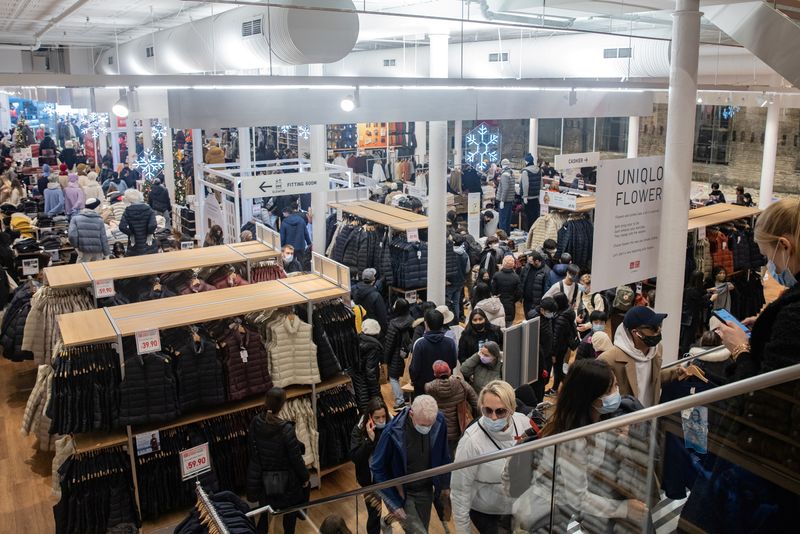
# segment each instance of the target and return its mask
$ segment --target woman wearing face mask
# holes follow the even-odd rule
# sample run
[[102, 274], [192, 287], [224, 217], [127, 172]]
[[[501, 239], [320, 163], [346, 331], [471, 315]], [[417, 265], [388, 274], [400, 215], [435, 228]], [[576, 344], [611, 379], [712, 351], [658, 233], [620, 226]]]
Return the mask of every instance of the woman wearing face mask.
[[497, 325], [491, 324], [485, 311], [480, 308], [476, 308], [471, 312], [467, 325], [461, 335], [458, 346], [458, 361], [463, 364], [470, 356], [476, 353], [485, 342], [490, 341], [497, 342], [502, 348], [502, 333], [500, 329]]
[[[513, 487], [517, 481], [531, 484], [514, 504], [514, 518], [517, 526], [531, 532], [550, 523], [551, 499], [556, 503], [554, 522], [555, 531], [566, 530], [566, 521], [562, 526], [559, 517], [569, 517], [578, 512], [600, 518], [626, 518], [644, 529], [644, 522], [648, 517], [646, 505], [638, 499], [614, 499], [590, 491], [589, 473], [602, 466], [608, 435], [602, 433], [586, 438], [579, 438], [559, 446], [554, 478], [553, 446], [537, 452], [533, 463], [535, 469], [531, 478], [521, 479], [525, 470], [509, 469], [505, 476]], [[542, 436], [547, 437], [579, 428], [612, 416], [620, 410], [622, 400], [612, 369], [602, 360], [581, 360], [573, 364], [564, 382], [554, 414], [543, 429]], [[613, 526], [609, 525], [608, 531], [613, 531]]]
[[[510, 531], [511, 513], [513, 501], [505, 492], [502, 485], [502, 476], [508, 459], [501, 459], [454, 471], [451, 477], [451, 499], [457, 534], [468, 534], [472, 532], [470, 523], [482, 534], [493, 534]], [[454, 462], [461, 462], [481, 455], [512, 447], [516, 442], [515, 438], [531, 426], [527, 416], [515, 412], [516, 399], [512, 386], [501, 380], [495, 380], [486, 384], [479, 396], [478, 403], [481, 416], [477, 422], [469, 426], [459, 441]]]
[[499, 345], [492, 341], [487, 341], [480, 349], [462, 364], [461, 370], [464, 377], [473, 387], [476, 392], [480, 392], [487, 384], [494, 380], [499, 380], [502, 375], [502, 366], [501, 353]]
[[[389, 413], [382, 397], [374, 397], [368, 403], [363, 416], [351, 432], [350, 445], [350, 459], [354, 463], [357, 482], [363, 487], [373, 484], [372, 474], [369, 466], [372, 455], [379, 438], [389, 419]], [[382, 504], [379, 496], [375, 493], [367, 493], [364, 497], [368, 515], [366, 529], [368, 534], [379, 534], [381, 529], [381, 516]]]
[[505, 327], [505, 311], [502, 303], [498, 297], [492, 295], [488, 283], [480, 282], [475, 286], [471, 301], [473, 309], [482, 309], [491, 323], [501, 328]]

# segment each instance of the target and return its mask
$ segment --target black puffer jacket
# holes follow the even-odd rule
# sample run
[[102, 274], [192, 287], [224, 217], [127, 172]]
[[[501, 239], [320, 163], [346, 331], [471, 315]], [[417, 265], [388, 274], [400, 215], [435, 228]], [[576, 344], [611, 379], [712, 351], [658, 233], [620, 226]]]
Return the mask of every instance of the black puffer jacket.
[[568, 220], [558, 232], [557, 241], [557, 257], [559, 257], [565, 252], [571, 254], [573, 263], [577, 264], [580, 268], [582, 273], [591, 271], [591, 263], [593, 243], [593, 223], [587, 219], [579, 219], [577, 220]]
[[[244, 327], [244, 333], [240, 332], [238, 327], [228, 329], [219, 342], [224, 364], [229, 400], [237, 400], [269, 390], [273, 386], [268, 367], [268, 359], [266, 350], [259, 332]], [[241, 352], [245, 349], [246, 353]]]
[[160, 353], [147, 354], [128, 357], [125, 361], [125, 376], [120, 388], [120, 411], [119, 422], [121, 426], [164, 422], [169, 421], [177, 417], [180, 413], [177, 395], [177, 382], [172, 367], [171, 359]]
[[171, 210], [171, 203], [168, 191], [163, 185], [153, 185], [148, 196], [148, 203], [152, 209], [160, 213], [166, 211]]
[[575, 312], [570, 308], [565, 311], [557, 314], [553, 320], [553, 339], [551, 352], [551, 356], [559, 358], [565, 356], [569, 350], [569, 345], [571, 340], [576, 337]]
[[321, 380], [325, 380], [341, 373], [341, 366], [336, 354], [326, 333], [318, 310], [313, 311], [312, 332], [312, 339], [317, 348], [317, 361]]
[[499, 271], [492, 277], [491, 284], [492, 294], [498, 296], [503, 305], [507, 322], [511, 321], [514, 317], [516, 312], [516, 302], [520, 300], [522, 296], [520, 277], [511, 269], [505, 268]]
[[343, 263], [344, 256], [347, 242], [351, 233], [355, 231], [357, 227], [350, 225], [345, 225], [340, 230], [336, 237], [336, 240], [331, 255], [331, 259], [340, 263]]
[[521, 276], [521, 281], [523, 297], [523, 307], [526, 315], [533, 308], [538, 306], [544, 294], [549, 289], [548, 280], [550, 269], [546, 264], [543, 263], [538, 269], [529, 263], [523, 268]]
[[178, 384], [179, 400], [182, 412], [205, 406], [216, 405], [225, 402], [224, 376], [222, 363], [218, 359], [215, 343], [202, 334], [198, 343], [194, 341], [191, 332], [185, 329], [178, 329], [167, 342], [172, 348]]
[[9, 360], [16, 361], [33, 360], [33, 354], [29, 351], [22, 351], [22, 344], [25, 324], [31, 307], [31, 299], [33, 292], [31, 284], [27, 283], [18, 287], [15, 291], [8, 308], [3, 317], [0, 335], [0, 343], [3, 349], [3, 356]]
[[[359, 369], [364, 375], [366, 381], [367, 391], [367, 403], [371, 398], [380, 396], [380, 365], [383, 359], [383, 347], [377, 338], [363, 333], [359, 335]], [[361, 408], [361, 401], [358, 406]], [[365, 401], [364, 407], [367, 405]]]
[[[146, 204], [132, 204], [126, 208], [121, 218], [119, 225], [119, 229], [129, 237], [129, 244], [126, 251], [126, 256], [134, 256], [155, 253], [158, 249], [158, 242], [152, 235], [155, 231], [157, 227], [155, 216], [155, 212]], [[147, 244], [148, 238], [150, 239], [150, 245]]]
[[352, 430], [350, 440], [350, 459], [355, 464], [356, 479], [360, 486], [364, 487], [373, 484], [372, 473], [370, 467], [370, 460], [383, 429], [375, 429], [375, 440], [370, 440], [367, 434], [362, 428], [361, 421]]
[[[297, 439], [294, 423], [281, 420], [271, 415], [260, 413], [251, 422], [248, 435], [248, 446], [249, 458], [247, 472], [247, 497], [249, 501], [272, 505], [275, 508], [284, 508], [304, 502], [308, 497], [302, 485], [309, 480], [309, 473], [302, 458], [306, 447]], [[263, 488], [262, 473], [281, 471], [289, 473], [287, 490], [283, 496], [266, 499]]]
[[388, 326], [388, 315], [385, 302], [375, 286], [371, 284], [360, 282], [352, 289], [352, 298], [355, 303], [364, 307], [366, 313], [365, 318], [374, 319], [381, 325], [381, 338], [387, 330]]
[[398, 379], [404, 375], [407, 354], [405, 351], [410, 350], [410, 344], [413, 333], [413, 318], [408, 314], [391, 319], [384, 342], [384, 361], [388, 366], [388, 373], [391, 378]]

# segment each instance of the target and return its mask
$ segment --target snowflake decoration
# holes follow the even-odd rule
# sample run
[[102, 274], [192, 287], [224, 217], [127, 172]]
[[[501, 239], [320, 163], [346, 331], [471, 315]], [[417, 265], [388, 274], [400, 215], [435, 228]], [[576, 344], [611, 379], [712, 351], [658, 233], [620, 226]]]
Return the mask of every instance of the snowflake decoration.
[[82, 135], [90, 133], [95, 140], [101, 135], [110, 131], [107, 125], [108, 115], [104, 113], [91, 113], [80, 118], [80, 130]]
[[722, 109], [722, 117], [727, 120], [731, 119], [734, 115], [740, 111], [740, 108], [737, 106], [728, 106]]
[[280, 133], [285, 134], [289, 133], [292, 127], [292, 125], [282, 125], [279, 127]]
[[164, 163], [158, 159], [151, 149], [146, 149], [143, 153], [133, 164], [135, 168], [139, 169], [145, 179], [152, 180], [156, 178], [161, 170], [164, 168]]
[[298, 126], [297, 129], [298, 138], [300, 138], [304, 140], [308, 140], [310, 136], [310, 127], [307, 125], [303, 126]]
[[156, 122], [151, 125], [152, 138], [159, 141], [163, 140], [166, 130], [165, 126], [159, 122]]
[[48, 117], [52, 117], [56, 115], [56, 109], [55, 105], [50, 103], [46, 103], [41, 109], [41, 113], [46, 116]]
[[490, 129], [485, 123], [481, 123], [477, 127], [470, 131], [465, 136], [465, 146], [466, 150], [465, 159], [475, 167], [485, 171], [489, 164], [498, 162], [500, 159], [500, 148], [501, 140], [499, 129]]

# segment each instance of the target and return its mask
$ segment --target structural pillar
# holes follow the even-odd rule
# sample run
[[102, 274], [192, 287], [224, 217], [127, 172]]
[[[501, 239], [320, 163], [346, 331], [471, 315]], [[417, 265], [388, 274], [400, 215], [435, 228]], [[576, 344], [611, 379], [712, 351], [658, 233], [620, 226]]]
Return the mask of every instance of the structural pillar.
[[[312, 247], [314, 252], [325, 255], [327, 198], [330, 182], [327, 180], [325, 190], [312, 191], [311, 198], [312, 224]], [[310, 146], [311, 168], [312, 172], [324, 172], [327, 159], [327, 144], [326, 125], [322, 124], [310, 125]], [[309, 68], [309, 76], [324, 76], [323, 64], [311, 64]]]
[[765, 209], [772, 203], [773, 195], [774, 179], [779, 129], [780, 106], [776, 100], [768, 104], [762, 156], [762, 166], [759, 197], [759, 209]]
[[[241, 175], [243, 179], [251, 175], [249, 171], [244, 169], [249, 169], [252, 163], [251, 156], [251, 143], [250, 128], [246, 127], [241, 127], [237, 129], [239, 149], [239, 164], [242, 171]], [[240, 197], [241, 209], [241, 218], [242, 224], [250, 221], [253, 217], [253, 199]], [[238, 242], [238, 235], [236, 240]]]
[[428, 152], [427, 147], [428, 142], [427, 139], [427, 129], [428, 123], [424, 121], [415, 121], [415, 136], [417, 144], [415, 151], [415, 155], [418, 163], [423, 161]]
[[640, 124], [640, 116], [631, 116], [629, 118], [627, 142], [627, 158], [634, 158], [638, 157], [639, 134]]
[[167, 188], [172, 204], [175, 204], [175, 178], [173, 140], [172, 130], [169, 124], [169, 118], [159, 120], [164, 127], [164, 133], [161, 141], [162, 145], [162, 152], [164, 160], [164, 186]]
[[207, 227], [204, 211], [204, 205], [205, 195], [200, 181], [202, 177], [203, 153], [203, 140], [202, 129], [192, 129], [192, 149], [194, 180], [195, 213], [196, 227], [197, 233], [195, 237], [201, 244], [204, 240]]
[[529, 121], [529, 136], [528, 151], [534, 158], [534, 160], [537, 165], [539, 164], [538, 151], [538, 119], [532, 117]]
[[663, 325], [663, 345], [664, 363], [675, 361], [679, 355], [679, 339], [685, 266], [686, 236], [692, 173], [692, 155], [694, 139], [694, 120], [684, 120], [695, 115], [701, 13], [699, 9], [699, 0], [677, 0], [672, 29], [672, 39], [665, 157], [657, 281], [657, 308], [659, 312], [669, 314]]
[[460, 168], [463, 162], [463, 120], [456, 120], [454, 123], [454, 151], [453, 168], [458, 167]]
[[[446, 121], [433, 121], [429, 123], [430, 129], [429, 175], [428, 180], [429, 190], [428, 209], [428, 292], [427, 299], [441, 305], [446, 304], [445, 293], [446, 280], [445, 275], [447, 238], [446, 233], [446, 199], [448, 130]], [[448, 78], [448, 35], [429, 35], [430, 47], [430, 78]]]
[[137, 159], [136, 144], [136, 136], [134, 124], [134, 120], [130, 114], [126, 119], [126, 141], [127, 149], [128, 153], [127, 162], [131, 163]]
[[111, 130], [112, 155], [114, 168], [114, 171], [120, 163], [120, 155], [119, 130]]
[[143, 150], [152, 150], [153, 146], [152, 123], [151, 119], [147, 118], [143, 120]]

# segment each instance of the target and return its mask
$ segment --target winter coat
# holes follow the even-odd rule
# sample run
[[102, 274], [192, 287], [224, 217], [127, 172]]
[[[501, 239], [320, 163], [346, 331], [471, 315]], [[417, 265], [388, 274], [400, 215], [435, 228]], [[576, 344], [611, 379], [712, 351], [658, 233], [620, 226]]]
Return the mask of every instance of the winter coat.
[[71, 179], [64, 191], [64, 207], [66, 215], [72, 215], [84, 208], [85, 202], [85, 197], [83, 192], [78, 183], [76, 178], [73, 182]]
[[498, 343], [502, 350], [503, 340], [503, 335], [500, 327], [492, 323], [488, 323], [481, 332], [474, 330], [471, 325], [466, 326], [459, 339], [458, 348], [458, 360], [462, 363], [475, 353], [479, 351], [481, 345], [487, 341], [492, 341]]
[[532, 225], [529, 231], [526, 246], [526, 250], [537, 250], [541, 249], [545, 240], [550, 239], [556, 240], [558, 237], [558, 233], [566, 221], [569, 215], [566, 213], [558, 211], [553, 211], [539, 217]]
[[380, 397], [380, 366], [383, 356], [383, 348], [379, 340], [375, 337], [362, 333], [359, 336], [359, 368], [357, 372], [364, 377], [364, 387], [360, 391], [356, 391], [359, 407], [365, 407], [371, 398]]
[[454, 246], [450, 243], [447, 243], [446, 262], [446, 279], [449, 284], [455, 288], [463, 286], [466, 280], [466, 276], [470, 271], [469, 255], [465, 250], [464, 246]]
[[582, 272], [587, 272], [591, 270], [591, 263], [593, 243], [593, 236], [594, 230], [592, 222], [587, 219], [579, 219], [575, 220], [568, 220], [559, 231], [557, 239], [557, 257], [560, 257], [562, 253], [566, 252], [571, 254], [573, 263], [579, 266]]
[[355, 467], [356, 479], [360, 486], [364, 487], [373, 484], [373, 480], [372, 473], [370, 469], [370, 463], [373, 453], [383, 431], [383, 429], [374, 429], [375, 435], [375, 439], [371, 441], [365, 430], [362, 429], [362, 425], [366, 416], [363, 416], [359, 423], [351, 431], [349, 456]]
[[178, 416], [180, 412], [177, 395], [177, 385], [175, 376], [172, 369], [171, 359], [160, 353], [147, 354], [128, 357], [125, 361], [125, 377], [120, 386], [120, 404], [119, 421], [120, 425], [135, 425], [157, 423], [170, 421]]
[[[119, 222], [119, 229], [129, 237], [129, 243], [126, 252], [126, 256], [134, 256], [155, 253], [158, 249], [158, 242], [152, 235], [155, 231], [157, 227], [155, 216], [155, 212], [146, 204], [132, 204], [126, 208]], [[150, 244], [147, 243], [149, 238]]]
[[79, 184], [84, 193], [84, 198], [87, 199], [94, 198], [101, 200], [105, 197], [101, 186], [96, 179], [81, 175], [79, 178]]
[[531, 199], [538, 198], [541, 192], [541, 170], [537, 165], [533, 164], [525, 167], [521, 174], [521, 182], [522, 196], [527, 199]]
[[553, 336], [551, 357], [562, 358], [567, 354], [570, 349], [569, 346], [572, 339], [577, 337], [577, 329], [575, 323], [575, 312], [570, 308], [565, 311], [557, 314], [552, 320], [553, 330]]
[[[649, 390], [651, 394], [650, 399], [641, 399], [640, 390], [637, 378], [636, 360], [625, 352], [616, 344], [618, 333], [615, 337], [615, 346], [610, 350], [602, 353], [599, 359], [604, 360], [612, 369], [617, 379], [620, 396], [631, 395], [635, 397], [646, 406], [652, 406], [658, 403], [661, 393], [661, 384], [676, 379], [677, 375], [677, 368], [662, 370], [663, 345], [659, 344], [656, 348], [654, 356], [650, 359], [649, 364], [651, 368], [650, 375], [650, 385]], [[624, 328], [623, 324], [618, 328]]]
[[28, 351], [23, 351], [22, 347], [27, 319], [30, 310], [33, 291], [28, 283], [17, 288], [2, 318], [2, 334], [0, 338], [4, 357], [12, 361], [21, 361], [33, 359], [33, 354]]
[[61, 151], [58, 157], [59, 160], [66, 165], [68, 170], [72, 169], [75, 165], [77, 161], [77, 155], [75, 149], [71, 148], [66, 148]]
[[545, 292], [551, 287], [548, 283], [550, 269], [546, 264], [542, 263], [541, 267], [537, 268], [530, 264], [525, 265], [522, 271], [521, 277], [521, 281], [523, 301], [523, 307], [526, 314], [533, 308], [538, 306]]
[[515, 180], [511, 169], [504, 169], [499, 179], [495, 197], [495, 202], [513, 202], [515, 197]]
[[323, 381], [338, 375], [342, 372], [341, 365], [335, 353], [329, 337], [325, 330], [319, 310], [315, 310], [313, 315], [312, 328], [313, 341], [317, 348], [317, 359], [320, 378]]
[[72, 435], [66, 435], [55, 442], [55, 454], [52, 461], [51, 477], [52, 483], [52, 487], [51, 496], [57, 499], [61, 499], [61, 492], [59, 470], [62, 465], [76, 452], [74, 441]]
[[419, 339], [415, 343], [412, 350], [412, 359], [409, 369], [409, 373], [416, 395], [425, 394], [425, 384], [434, 379], [432, 366], [435, 361], [443, 359], [453, 370], [456, 366], [457, 360], [457, 351], [455, 341], [451, 338], [446, 336], [445, 332], [428, 331]]
[[205, 162], [208, 164], [225, 164], [225, 153], [220, 147], [216, 146], [211, 146], [208, 150], [205, 157]]
[[548, 275], [546, 292], [552, 287], [562, 281], [566, 277], [568, 265], [560, 263], [554, 266], [550, 271]]
[[[406, 423], [409, 416], [409, 409], [405, 409], [388, 423], [383, 432], [373, 453], [370, 465], [374, 482], [379, 483], [407, 475], [408, 460], [405, 433], [411, 431]], [[448, 464], [451, 461], [447, 443], [447, 424], [444, 416], [440, 411], [428, 435], [430, 443], [430, 467], [433, 468]], [[395, 486], [379, 491], [390, 512], [404, 507], [405, 498]], [[432, 486], [437, 490], [449, 489], [450, 479], [450, 474], [444, 474], [431, 478]]]
[[[136, 188], [136, 182], [142, 177], [137, 169], [127, 168], [123, 168], [120, 173], [119, 177], [125, 184], [126, 188]], [[125, 189], [120, 189], [121, 191]]]
[[44, 210], [49, 216], [62, 215], [64, 214], [64, 204], [65, 200], [63, 191], [58, 183], [48, 183], [47, 187], [44, 191]]
[[39, 365], [34, 387], [30, 394], [25, 409], [21, 429], [22, 435], [28, 435], [33, 431], [37, 438], [39, 450], [48, 451], [53, 449], [54, 442], [59, 436], [48, 434], [52, 422], [45, 412], [50, 402], [54, 372], [50, 364]]
[[302, 253], [312, 243], [311, 239], [306, 221], [300, 213], [293, 213], [281, 221], [280, 229], [281, 247], [289, 244], [293, 246], [296, 254]]
[[215, 342], [202, 335], [199, 342], [195, 342], [190, 332], [184, 329], [180, 329], [175, 345], [171, 347], [177, 375], [180, 406], [183, 413], [200, 407], [216, 405], [225, 402], [225, 379], [222, 362], [218, 359]]
[[475, 307], [484, 311], [489, 319], [490, 323], [502, 328], [505, 328], [505, 311], [504, 306], [498, 297], [493, 296], [475, 303]]
[[100, 215], [92, 209], [82, 209], [79, 213], [73, 216], [70, 222], [68, 236], [70, 243], [79, 251], [83, 253], [94, 254], [101, 254], [107, 257], [111, 252], [106, 233], [106, 227]]
[[358, 305], [363, 306], [366, 312], [364, 318], [370, 318], [375, 320], [381, 325], [381, 333], [379, 337], [383, 338], [388, 328], [388, 322], [387, 311], [385, 302], [375, 286], [370, 284], [359, 282], [352, 291], [352, 298], [354, 303]]
[[270, 357], [270, 371], [275, 387], [284, 387], [295, 384], [315, 384], [320, 382], [319, 372], [316, 354], [316, 347], [312, 341], [312, 329], [310, 325], [304, 322], [297, 316], [286, 316], [271, 325], [271, 335], [269, 347]]
[[[269, 390], [273, 385], [269, 372], [267, 352], [262, 341], [261, 335], [257, 331], [238, 326], [228, 329], [219, 341], [219, 347], [224, 365], [228, 391], [228, 399], [237, 400]], [[240, 331], [241, 327], [245, 332]]]
[[[272, 505], [276, 509], [284, 508], [304, 502], [307, 498], [302, 485], [309, 480], [309, 473], [304, 461], [305, 445], [297, 439], [294, 423], [270, 417], [260, 412], [251, 421], [247, 437], [248, 449], [247, 486], [247, 497], [249, 501]], [[263, 474], [276, 471], [288, 472], [288, 482], [286, 492], [280, 496], [273, 496], [268, 499], [264, 494]]]
[[163, 185], [153, 185], [148, 196], [148, 205], [159, 214], [171, 210], [171, 203], [168, 191]]
[[498, 265], [502, 260], [502, 253], [498, 250], [496, 251], [491, 248], [486, 248], [481, 251], [478, 267], [479, 265], [479, 270], [487, 272], [491, 279], [498, 270]]
[[425, 394], [432, 396], [437, 402], [440, 412], [444, 414], [447, 424], [448, 441], [453, 442], [459, 439], [462, 431], [460, 427], [458, 409], [459, 404], [466, 400], [470, 407], [472, 416], [476, 417], [478, 413], [478, 398], [474, 388], [460, 378], [452, 375], [444, 378], [436, 378], [425, 385]]
[[402, 315], [394, 318], [390, 321], [384, 341], [384, 361], [388, 366], [388, 373], [390, 378], [398, 379], [403, 376], [405, 369], [405, 361], [413, 333], [413, 318], [409, 315]]
[[511, 268], [503, 268], [494, 275], [491, 282], [491, 287], [492, 293], [498, 296], [503, 304], [506, 322], [512, 321], [516, 313], [516, 302], [520, 300], [522, 296], [521, 284], [519, 276]]
[[493, 380], [498, 380], [502, 379], [502, 367], [503, 365], [502, 358], [496, 360], [490, 365], [483, 364], [480, 360], [480, 353], [476, 352], [461, 365], [461, 371], [464, 377], [472, 386], [476, 392], [480, 393], [484, 386]]

